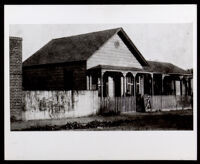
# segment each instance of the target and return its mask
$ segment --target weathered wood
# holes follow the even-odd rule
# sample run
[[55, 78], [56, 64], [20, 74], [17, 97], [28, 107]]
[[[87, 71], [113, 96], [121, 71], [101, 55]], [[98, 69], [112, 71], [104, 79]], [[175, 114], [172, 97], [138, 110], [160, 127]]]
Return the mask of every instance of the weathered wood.
[[[139, 63], [135, 57], [127, 47], [118, 35], [116, 34], [102, 47], [97, 51], [96, 50], [95, 54], [90, 57], [87, 62], [87, 69], [91, 68], [98, 65], [104, 65], [119, 66], [134, 67], [138, 68], [142, 68], [140, 63]], [[116, 48], [114, 43], [117, 41], [119, 42], [119, 46], [117, 47]]]
[[131, 111], [135, 112], [136, 110], [136, 100], [135, 96], [130, 96], [132, 97], [104, 97], [101, 99], [100, 100], [101, 113], [116, 112], [116, 113], [119, 112], [131, 112]]
[[[191, 100], [192, 97], [190, 96], [179, 96], [171, 95], [163, 96], [160, 95], [156, 96], [150, 96], [150, 109], [148, 109], [146, 108], [146, 113], [147, 111], [168, 110], [178, 110], [192, 107]], [[136, 97], [134, 96], [130, 96], [132, 97], [111, 97], [113, 98], [108, 97], [104, 97], [104, 98], [100, 100], [101, 113], [116, 112], [116, 113], [119, 112], [121, 113], [126, 112], [136, 112]], [[144, 97], [144, 101], [145, 106], [147, 106], [147, 97]]]
[[[180, 96], [170, 95], [166, 95], [168, 96], [162, 95], [158, 95], [160, 96], [150, 96], [151, 108], [153, 111], [158, 110], [172, 110], [170, 109], [178, 110], [186, 108], [190, 108], [192, 107], [191, 100], [192, 97], [190, 96], [184, 96], [178, 95]], [[145, 101], [145, 105], [146, 107], [146, 103]]]
[[171, 95], [167, 96], [162, 96], [162, 109], [176, 109], [176, 97], [174, 95]]

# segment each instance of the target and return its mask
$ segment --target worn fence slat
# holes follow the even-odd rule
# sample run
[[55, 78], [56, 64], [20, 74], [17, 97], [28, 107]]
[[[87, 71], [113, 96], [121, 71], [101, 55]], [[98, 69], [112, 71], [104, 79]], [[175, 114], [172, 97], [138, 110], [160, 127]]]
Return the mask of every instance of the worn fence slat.
[[[150, 101], [150, 109], [148, 109], [146, 108], [146, 111], [168, 110], [174, 109], [172, 110], [178, 110], [187, 108], [191, 108], [192, 106], [191, 101], [192, 103], [192, 97], [190, 96], [184, 96], [166, 95], [154, 95], [156, 96], [152, 96], [148, 97]], [[114, 98], [106, 97], [102, 99], [101, 100], [100, 105], [103, 110], [100, 111], [105, 112], [112, 112], [110, 111], [117, 112], [136, 112], [136, 96], [131, 96], [129, 97], [112, 97]], [[145, 107], [147, 104], [147, 97], [144, 97], [144, 99]]]
[[187, 96], [173, 95], [160, 95], [158, 96], [151, 96], [151, 104], [152, 110], [169, 110], [173, 109], [175, 110], [179, 110], [187, 108], [191, 108], [192, 107], [191, 100], [191, 96]]
[[134, 96], [130, 96], [132, 97], [104, 97], [101, 99], [100, 100], [100, 104], [101, 112], [103, 113], [112, 112], [112, 111], [117, 113], [118, 112], [131, 112], [131, 111], [135, 112], [136, 110], [136, 97]]

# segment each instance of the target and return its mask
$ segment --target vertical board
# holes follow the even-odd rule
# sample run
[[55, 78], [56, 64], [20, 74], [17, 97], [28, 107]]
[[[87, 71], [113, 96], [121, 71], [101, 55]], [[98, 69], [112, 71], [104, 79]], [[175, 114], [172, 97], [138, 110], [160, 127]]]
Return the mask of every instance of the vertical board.
[[100, 108], [101, 108], [100, 110], [103, 115], [103, 113], [116, 112], [114, 113], [121, 112], [119, 113], [128, 112], [136, 112], [136, 98], [135, 96], [132, 96], [128, 97], [104, 97], [100, 99]]

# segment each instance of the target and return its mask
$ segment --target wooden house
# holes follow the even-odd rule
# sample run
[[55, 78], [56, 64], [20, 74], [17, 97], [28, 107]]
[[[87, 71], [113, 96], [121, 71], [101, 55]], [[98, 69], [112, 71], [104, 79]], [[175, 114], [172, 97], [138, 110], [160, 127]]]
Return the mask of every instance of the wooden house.
[[192, 95], [192, 74], [174, 65], [169, 63], [150, 61], [146, 61], [142, 55], [122, 28], [117, 28], [113, 29], [73, 36], [54, 39], [49, 42], [25, 61], [23, 63], [23, 86], [24, 90], [98, 90], [99, 96], [104, 97], [112, 97], [131, 96], [148, 94], [149, 95]]

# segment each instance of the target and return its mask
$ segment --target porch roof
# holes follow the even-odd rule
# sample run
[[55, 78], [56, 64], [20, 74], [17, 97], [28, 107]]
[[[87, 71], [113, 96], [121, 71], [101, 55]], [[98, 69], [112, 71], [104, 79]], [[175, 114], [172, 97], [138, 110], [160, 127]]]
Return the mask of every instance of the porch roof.
[[188, 75], [192, 76], [192, 74], [190, 74], [186, 71], [170, 63], [156, 62], [152, 61], [148, 61], [150, 66], [148, 67], [143, 67], [143, 69], [138, 68], [134, 67], [126, 67], [120, 66], [102, 65], [98, 65], [87, 70], [89, 70], [89, 71], [93, 70], [97, 70], [101, 69], [113, 71], [113, 70], [120, 71], [132, 71], [140, 73], [156, 73], [168, 75], [179, 75], [177, 76], [184, 75]]
[[144, 70], [150, 72], [155, 72], [167, 74], [190, 74], [187, 71], [171, 63], [164, 62], [152, 61], [146, 61], [150, 64], [149, 65], [148, 67], [144, 67]]
[[132, 67], [126, 67], [118, 66], [104, 65], [100, 65], [93, 67], [87, 70], [103, 69], [108, 70], [118, 70], [121, 71], [119, 70], [124, 71], [135, 71], [142, 72], [143, 70], [143, 69]]

